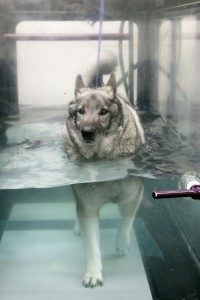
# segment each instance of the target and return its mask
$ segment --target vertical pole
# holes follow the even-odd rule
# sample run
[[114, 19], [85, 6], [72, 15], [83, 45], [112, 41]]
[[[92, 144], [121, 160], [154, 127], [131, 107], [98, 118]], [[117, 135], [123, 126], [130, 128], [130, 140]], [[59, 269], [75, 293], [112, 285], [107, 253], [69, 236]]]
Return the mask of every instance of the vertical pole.
[[178, 26], [177, 19], [173, 19], [172, 22], [171, 41], [171, 53], [170, 72], [170, 89], [168, 101], [168, 106], [167, 111], [168, 111], [167, 115], [170, 117], [176, 115], [176, 87], [177, 67], [177, 49], [178, 33], [177, 35]]
[[[5, 79], [6, 79], [7, 93], [6, 99], [8, 112], [8, 115], [16, 115], [19, 113], [18, 100], [18, 88], [17, 67], [17, 42], [13, 41], [9, 41], [5, 40], [4, 42], [5, 48], [5, 60], [7, 65], [8, 71], [8, 72]], [[9, 21], [7, 25], [7, 32], [15, 32], [16, 28], [17, 22], [14, 17], [13, 20]]]
[[144, 112], [148, 115], [156, 115], [158, 107], [158, 92], [157, 94], [158, 86], [158, 74], [159, 52], [159, 33], [161, 22], [160, 20], [152, 19], [150, 15], [147, 15], [137, 23], [138, 27], [138, 62], [140, 63], [140, 67], [138, 70], [138, 80], [137, 87], [138, 85], [137, 94], [137, 105], [140, 111]]
[[149, 101], [147, 93], [147, 84], [146, 80], [148, 52], [149, 45], [148, 44], [148, 33], [147, 16], [145, 15], [144, 17], [139, 20], [138, 20], [137, 24], [138, 28], [138, 62], [140, 63], [140, 67], [138, 70], [137, 91], [137, 105], [140, 111], [142, 111], [147, 112], [149, 107]]
[[104, 3], [105, 5], [104, 0], [100, 0], [99, 15], [99, 33], [98, 44], [97, 61], [97, 66], [96, 83], [96, 89], [102, 82], [102, 78], [98, 78], [100, 77], [99, 74], [99, 65], [100, 61], [101, 45], [103, 29], [104, 12]]
[[133, 39], [133, 22], [131, 21], [129, 21], [129, 80], [129, 90], [128, 97], [131, 104], [134, 105], [134, 79], [133, 72], [132, 68], [134, 64], [134, 56]]
[[200, 153], [200, 123], [199, 119], [200, 113], [199, 89], [200, 75], [200, 54], [199, 56], [200, 50], [199, 36], [200, 28], [200, 15], [196, 16], [196, 26], [195, 39], [194, 52], [194, 56], [193, 60], [194, 66], [190, 65], [190, 75], [193, 79], [191, 98], [190, 104], [190, 108], [189, 129], [189, 140], [191, 144], [194, 148], [196, 152], [196, 153]]

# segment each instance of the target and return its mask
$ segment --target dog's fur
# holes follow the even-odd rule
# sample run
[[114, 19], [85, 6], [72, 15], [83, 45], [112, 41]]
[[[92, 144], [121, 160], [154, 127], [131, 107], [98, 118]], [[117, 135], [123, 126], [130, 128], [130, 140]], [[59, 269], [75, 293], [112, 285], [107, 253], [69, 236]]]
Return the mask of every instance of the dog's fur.
[[[101, 56], [99, 68], [100, 74], [97, 82], [99, 86], [95, 86], [95, 79], [97, 70], [95, 61], [90, 63], [87, 68], [87, 85], [84, 84], [81, 75], [77, 75], [75, 91], [75, 98], [68, 106], [66, 123], [64, 135], [65, 147], [68, 156], [71, 160], [75, 160], [99, 158], [107, 158], [112, 159], [118, 157], [136, 153], [144, 142], [144, 133], [137, 114], [125, 98], [118, 94], [116, 90], [116, 80], [113, 72], [117, 62], [116, 57], [108, 53]], [[130, 242], [130, 234], [135, 214], [143, 195], [143, 186], [141, 180], [136, 178], [127, 178], [123, 180], [117, 180], [106, 182], [79, 184], [72, 186], [76, 197], [77, 212], [81, 230], [85, 244], [87, 260], [87, 272], [83, 279], [83, 283], [87, 288], [103, 284], [101, 259], [99, 243], [99, 234], [98, 221], [99, 211], [103, 204], [110, 202], [118, 203], [120, 212], [122, 217], [122, 222], [117, 237], [116, 248], [120, 255], [125, 255], [128, 250]], [[102, 79], [103, 74], [111, 73], [110, 78], [107, 84], [103, 86]]]

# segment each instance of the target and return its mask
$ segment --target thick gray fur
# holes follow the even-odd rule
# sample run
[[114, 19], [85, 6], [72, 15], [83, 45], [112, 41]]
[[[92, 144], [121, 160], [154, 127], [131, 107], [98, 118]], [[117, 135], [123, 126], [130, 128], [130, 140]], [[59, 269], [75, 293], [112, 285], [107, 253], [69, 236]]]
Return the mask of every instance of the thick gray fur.
[[[75, 99], [69, 103], [67, 111], [67, 117], [63, 135], [64, 139], [65, 149], [70, 160], [90, 160], [94, 158], [99, 158], [113, 159], [122, 156], [135, 154], [145, 142], [143, 130], [137, 113], [124, 97], [117, 93], [115, 75], [113, 72], [116, 67], [116, 58], [108, 53], [101, 56], [99, 69], [101, 75], [111, 73], [110, 78], [106, 85], [95, 88], [91, 88], [91, 83], [94, 79], [96, 68], [96, 62], [91, 60], [87, 67], [87, 85], [83, 82], [81, 74], [77, 76], [75, 88]], [[86, 249], [87, 265], [86, 273], [83, 278], [83, 285], [87, 287], [93, 287], [103, 284], [101, 257], [99, 239], [99, 228], [98, 224], [99, 212], [103, 204], [110, 202], [118, 204], [119, 209], [122, 219], [117, 236], [116, 243], [116, 249], [119, 255], [126, 255], [130, 245], [130, 237], [133, 221], [143, 195], [143, 185], [140, 179], [135, 177], [122, 180], [116, 180], [107, 182], [87, 183], [74, 185], [73, 188], [76, 198], [77, 213], [81, 231]], [[87, 134], [85, 139], [85, 135], [89, 130], [89, 140]]]

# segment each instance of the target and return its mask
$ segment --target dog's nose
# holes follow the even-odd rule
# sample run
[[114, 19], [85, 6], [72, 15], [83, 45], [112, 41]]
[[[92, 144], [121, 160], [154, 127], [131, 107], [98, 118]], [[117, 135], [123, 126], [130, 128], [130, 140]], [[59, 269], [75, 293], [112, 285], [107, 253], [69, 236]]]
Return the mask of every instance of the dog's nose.
[[95, 131], [92, 127], [88, 126], [87, 126], [83, 128], [81, 132], [82, 136], [85, 142], [86, 141], [88, 143], [93, 142], [95, 138]]

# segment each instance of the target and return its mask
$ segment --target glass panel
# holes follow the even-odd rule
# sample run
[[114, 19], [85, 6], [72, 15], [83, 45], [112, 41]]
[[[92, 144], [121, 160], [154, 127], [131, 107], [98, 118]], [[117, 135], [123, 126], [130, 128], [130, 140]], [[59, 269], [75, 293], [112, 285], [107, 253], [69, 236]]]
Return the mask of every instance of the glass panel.
[[[199, 152], [200, 148], [199, 59], [199, 3], [188, 1], [177, 5], [176, 1], [104, 1], [31, 1], [0, 1], [0, 34], [3, 42], [0, 46], [0, 251], [1, 270], [0, 275], [0, 295], [2, 299], [76, 299], [80, 298], [95, 299], [109, 298], [146, 300], [199, 299], [200, 291], [200, 279], [199, 262], [200, 248], [198, 235], [200, 202], [191, 198], [153, 199], [151, 194], [155, 190], [171, 190], [188, 187], [199, 182], [200, 174]], [[81, 147], [73, 140], [73, 154], [78, 152], [82, 158], [74, 162], [70, 160], [65, 151], [63, 137], [70, 101], [79, 101], [86, 91], [84, 100], [93, 110], [92, 119], [99, 107], [93, 105], [99, 96], [105, 105], [98, 115], [99, 123], [106, 123], [106, 115], [111, 113], [111, 101], [118, 104], [113, 135], [132, 123], [131, 138], [135, 129], [136, 138], [133, 147], [142, 140], [141, 122], [145, 135], [145, 142], [135, 153], [131, 147], [131, 155], [113, 155], [124, 136], [124, 131], [109, 158], [102, 139], [92, 156], [92, 146], [89, 142]], [[105, 66], [115, 65], [115, 54], [118, 61], [118, 67], [106, 73], [101, 87], [101, 62], [97, 53], [107, 53]], [[88, 125], [93, 128], [87, 117], [87, 129], [79, 127], [76, 119], [75, 124], [83, 140], [96, 136], [97, 129], [88, 132]], [[89, 83], [84, 73], [92, 64], [92, 53], [93, 59], [94, 77]], [[107, 133], [101, 132], [100, 137], [105, 140], [113, 121], [111, 117]], [[85, 108], [76, 107], [76, 114], [85, 115]], [[75, 88], [75, 82], [78, 74], [82, 75], [83, 81], [78, 80]], [[110, 74], [113, 70], [116, 75], [116, 85]], [[132, 111], [131, 104], [140, 118]], [[116, 87], [119, 94], [114, 98]], [[96, 287], [92, 291], [86, 287]], [[72, 112], [71, 118], [77, 118]], [[98, 210], [101, 218], [98, 222]]]

